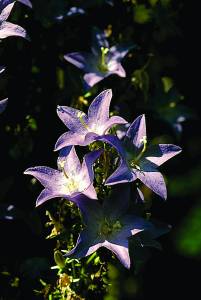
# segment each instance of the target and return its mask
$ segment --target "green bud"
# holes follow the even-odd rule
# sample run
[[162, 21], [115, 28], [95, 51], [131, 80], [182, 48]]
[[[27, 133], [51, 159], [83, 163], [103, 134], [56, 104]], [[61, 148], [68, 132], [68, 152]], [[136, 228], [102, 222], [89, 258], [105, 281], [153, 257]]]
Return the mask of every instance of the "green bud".
[[54, 259], [56, 263], [59, 267], [60, 268], [64, 268], [65, 266], [65, 260], [62, 254], [59, 250], [56, 250], [54, 253]]

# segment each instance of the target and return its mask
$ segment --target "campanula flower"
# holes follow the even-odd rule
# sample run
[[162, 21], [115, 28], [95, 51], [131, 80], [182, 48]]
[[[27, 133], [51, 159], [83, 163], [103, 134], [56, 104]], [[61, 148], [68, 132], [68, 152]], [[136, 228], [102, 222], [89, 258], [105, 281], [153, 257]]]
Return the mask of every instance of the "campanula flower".
[[96, 251], [101, 247], [105, 247], [114, 253], [120, 261], [126, 268], [130, 268], [129, 242], [128, 239], [129, 237], [147, 229], [153, 229], [153, 225], [142, 218], [132, 213], [129, 207], [130, 189], [126, 184], [117, 188], [109, 198], [105, 199], [102, 205], [97, 201], [92, 201], [86, 197], [81, 196], [77, 203], [77, 204], [81, 211], [85, 227], [79, 236], [75, 247], [71, 251], [66, 254], [66, 256], [74, 258], [81, 258], [89, 255]]
[[121, 77], [126, 77], [126, 73], [124, 69], [121, 64], [121, 60], [125, 57], [128, 52], [134, 46], [115, 45], [117, 46], [110, 47], [104, 32], [96, 30], [94, 36], [95, 36], [91, 50], [91, 53], [79, 52], [67, 53], [64, 57], [67, 61], [71, 63], [77, 67], [83, 70], [84, 74], [84, 80], [89, 88], [91, 87], [105, 78], [113, 74], [116, 74]]
[[131, 182], [138, 179], [144, 183], [148, 187], [153, 191], [160, 196], [165, 199], [167, 198], [167, 194], [166, 185], [164, 179], [162, 175], [157, 168], [165, 162], [174, 156], [181, 152], [181, 148], [175, 145], [171, 144], [164, 144], [154, 145], [147, 148], [147, 142], [146, 129], [145, 116], [141, 115], [133, 122], [129, 128], [123, 141], [123, 146], [121, 149], [121, 159], [120, 164], [116, 171], [106, 180], [106, 185], [110, 185], [127, 182]]
[[62, 150], [58, 159], [58, 170], [43, 166], [40, 166], [27, 169], [24, 173], [33, 176], [40, 181], [40, 182], [45, 188], [41, 193], [38, 198], [36, 202], [36, 206], [38, 206], [50, 199], [58, 197], [66, 198], [72, 201], [78, 195], [82, 193], [93, 199], [97, 199], [96, 191], [95, 190], [93, 184], [94, 175], [93, 170], [93, 165], [96, 159], [101, 155], [102, 151], [100, 150], [94, 151], [87, 154], [84, 157], [82, 165], [75, 151], [74, 147], [69, 147]]
[[88, 111], [88, 115], [77, 109], [65, 106], [58, 106], [57, 112], [59, 117], [67, 127], [68, 127], [69, 131], [63, 134], [57, 141], [55, 146], [55, 150], [58, 150], [64, 147], [74, 145], [86, 146], [102, 136], [113, 126], [117, 124], [126, 124], [127, 122], [122, 117], [116, 116], [109, 117], [109, 108], [112, 96], [112, 90], [105, 90], [98, 95], [93, 101], [89, 107]]

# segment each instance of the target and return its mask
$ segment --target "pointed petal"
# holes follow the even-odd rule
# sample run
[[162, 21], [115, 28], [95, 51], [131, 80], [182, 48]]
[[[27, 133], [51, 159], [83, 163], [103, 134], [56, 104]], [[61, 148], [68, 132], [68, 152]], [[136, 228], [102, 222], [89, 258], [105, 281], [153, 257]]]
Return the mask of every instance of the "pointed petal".
[[94, 178], [93, 165], [95, 162], [100, 156], [103, 152], [102, 148], [101, 150], [99, 150], [93, 151], [85, 155], [83, 160], [82, 167], [82, 173], [84, 178], [86, 177], [90, 177], [89, 178], [92, 183]]
[[137, 177], [134, 172], [132, 172], [125, 161], [121, 159], [120, 166], [115, 170], [113, 174], [108, 177], [105, 183], [105, 185], [111, 185], [128, 182], [131, 182], [137, 179]]
[[3, 5], [4, 8], [3, 9], [0, 14], [0, 23], [4, 22], [5, 21], [6, 21], [10, 14], [15, 3], [16, 2], [11, 3], [7, 5], [7, 4], [8, 3], [13, 1], [6, 1], [8, 2], [6, 3], [4, 0], [5, 3], [1, 4], [3, 3], [0, 3], [0, 11], [2, 8], [1, 6]]
[[101, 47], [105, 48], [109, 48], [109, 44], [106, 38], [106, 35], [104, 31], [97, 28], [93, 28], [92, 31], [92, 50], [95, 55], [98, 55], [101, 51]]
[[128, 209], [129, 205], [130, 195], [130, 186], [129, 184], [125, 184], [123, 185], [117, 185], [112, 191], [111, 197], [106, 198], [104, 201], [103, 205], [103, 209], [107, 216], [109, 216], [115, 220], [119, 219], [119, 217], [126, 213]]
[[72, 148], [72, 146], [68, 146], [61, 149], [63, 150], [60, 150], [59, 155], [57, 159], [57, 165], [59, 170], [62, 171], [66, 160], [66, 158], [69, 154]]
[[70, 151], [66, 157], [65, 160], [64, 169], [66, 173], [67, 174], [75, 176], [77, 174], [81, 171], [81, 164], [79, 159], [77, 155], [74, 147], [72, 147]]
[[120, 63], [115, 60], [110, 60], [112, 61], [109, 61], [108, 65], [109, 75], [116, 74], [121, 77], [126, 77], [126, 73], [122, 65], [120, 64], [122, 63]]
[[105, 90], [99, 94], [93, 101], [89, 107], [88, 112], [88, 116], [90, 124], [103, 125], [109, 120], [109, 110], [110, 104], [112, 97], [112, 90]]
[[98, 201], [93, 201], [85, 196], [86, 195], [81, 194], [80, 196], [77, 196], [76, 201], [75, 201], [80, 210], [82, 214], [83, 220], [85, 224], [85, 225], [89, 225], [90, 230], [92, 229], [91, 224], [93, 224], [93, 226], [98, 226], [98, 221], [100, 221], [103, 217], [103, 211], [102, 207]]
[[160, 166], [161, 165], [168, 160], [181, 152], [182, 150], [181, 148], [175, 145], [171, 144], [158, 144], [160, 145], [155, 145], [150, 147], [146, 152], [146, 154], [145, 159], [150, 161], [156, 165], [156, 166]]
[[113, 116], [105, 123], [104, 128], [104, 132], [111, 128], [113, 126], [119, 124], [127, 124], [128, 122], [124, 119], [121, 117], [117, 116]]
[[131, 49], [135, 47], [135, 45], [117, 45], [112, 47], [111, 47], [108, 54], [109, 59], [111, 59], [115, 60], [119, 62], [124, 58]]
[[89, 236], [89, 232], [86, 230], [82, 231], [78, 238], [76, 245], [72, 250], [65, 254], [66, 257], [70, 257], [79, 259], [80, 258], [85, 257], [89, 255], [98, 250], [102, 245], [102, 244], [99, 239], [96, 239], [96, 238], [92, 236], [92, 237]]
[[0, 39], [6, 38], [10, 36], [18, 36], [29, 40], [29, 38], [27, 34], [25, 29], [18, 25], [5, 21], [0, 26]]
[[47, 167], [43, 166], [39, 166], [37, 167], [33, 167], [28, 169], [23, 173], [25, 174], [34, 176], [37, 180], [39, 180], [42, 185], [50, 189], [55, 189], [56, 185], [57, 187], [61, 180], [61, 178], [62, 176], [60, 171]]
[[153, 191], [164, 199], [168, 198], [167, 197], [167, 194], [166, 185], [163, 177], [161, 173], [157, 171], [158, 170], [148, 172], [143, 170], [144, 171], [138, 171], [137, 169], [136, 173], [138, 178], [148, 187]]
[[128, 269], [130, 268], [130, 259], [128, 247], [128, 242], [129, 241], [125, 240], [123, 241], [122, 241], [121, 245], [114, 244], [107, 241], [104, 242], [102, 246], [106, 247], [107, 248], [114, 253], [123, 265]]
[[74, 53], [69, 53], [65, 55], [64, 56], [65, 60], [66, 60], [77, 67], [84, 70], [87, 69], [88, 69], [88, 64], [92, 62], [90, 61], [94, 58], [93, 57], [90, 53], [72, 52]]
[[27, 6], [31, 8], [32, 8], [32, 3], [28, 0], [18, 0], [18, 1]]
[[91, 199], [93, 199], [97, 200], [98, 198], [97, 199], [97, 194], [95, 189], [92, 183], [83, 193], [84, 195]]
[[88, 120], [86, 114], [81, 111], [77, 109], [72, 108], [67, 106], [58, 106], [57, 109], [57, 113], [59, 117], [66, 126], [71, 130], [80, 134], [82, 133], [86, 133], [87, 131], [86, 126], [87, 128]]
[[79, 133], [76, 133], [69, 131], [67, 132], [66, 132], [59, 137], [55, 145], [54, 151], [57, 151], [65, 147], [70, 146], [80, 145], [84, 145], [84, 141], [85, 137], [84, 135], [79, 135]]
[[8, 98], [5, 99], [0, 101], [0, 113], [1, 113], [5, 110], [6, 106], [7, 106]]
[[146, 137], [146, 130], [145, 115], [142, 115], [137, 118], [136, 118], [129, 128], [126, 135], [128, 138], [132, 140], [134, 145], [138, 148], [139, 148], [143, 145], [142, 140], [143, 137]]
[[45, 189], [43, 190], [42, 191], [38, 197], [36, 201], [36, 207], [40, 206], [41, 205], [45, 202], [51, 199], [56, 198], [60, 198], [65, 196], [63, 195], [58, 192], [58, 193], [55, 191], [51, 189]]
[[95, 73], [96, 72], [90, 72], [85, 74], [84, 75], [83, 77], [88, 86], [89, 87], [91, 88], [92, 87], [97, 83], [104, 79], [107, 76], [103, 76], [105, 75], [99, 72]]
[[107, 135], [97, 136], [96, 140], [104, 141], [104, 142], [108, 143], [115, 148], [118, 152], [123, 158], [127, 156], [126, 155], [123, 145], [123, 144], [121, 140], [119, 140], [119, 138], [114, 135], [109, 134], [105, 134]]

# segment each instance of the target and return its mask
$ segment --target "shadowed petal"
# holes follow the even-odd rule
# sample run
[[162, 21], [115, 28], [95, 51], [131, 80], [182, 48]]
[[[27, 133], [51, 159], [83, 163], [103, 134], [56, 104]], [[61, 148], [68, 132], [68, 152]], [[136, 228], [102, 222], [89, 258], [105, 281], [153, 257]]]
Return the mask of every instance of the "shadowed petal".
[[103, 211], [102, 207], [98, 201], [93, 201], [85, 196], [86, 195], [80, 194], [82, 195], [77, 196], [75, 201], [77, 205], [81, 211], [84, 223], [86, 224], [84, 225], [89, 225], [89, 231], [90, 231], [94, 228], [90, 226], [92, 225], [98, 228], [98, 223], [103, 217]]
[[181, 148], [175, 145], [171, 144], [158, 144], [160, 145], [155, 145], [150, 147], [146, 152], [146, 156], [145, 159], [150, 161], [156, 165], [156, 166], [160, 166], [161, 165], [168, 160], [181, 152], [182, 150]]
[[137, 179], [137, 177], [134, 172], [132, 172], [125, 161], [121, 159], [120, 166], [115, 170], [113, 174], [108, 177], [105, 183], [105, 185], [111, 185], [128, 182], [131, 182]]
[[132, 48], [136, 46], [132, 45], [132, 46], [117, 45], [112, 47], [111, 47], [109, 52], [108, 55], [109, 59], [115, 60], [119, 62], [121, 61]]
[[123, 265], [128, 269], [130, 268], [130, 259], [128, 247], [128, 242], [129, 241], [125, 240], [121, 242], [121, 245], [114, 244], [107, 241], [104, 242], [102, 246], [106, 247], [107, 248], [114, 253]]
[[18, 1], [27, 6], [31, 8], [32, 8], [32, 3], [28, 0], [18, 0]]
[[93, 101], [89, 107], [88, 112], [88, 116], [90, 124], [92, 124], [94, 123], [98, 125], [102, 125], [109, 120], [109, 110], [110, 104], [112, 97], [112, 90], [106, 90], [102, 92], [93, 100]]
[[10, 36], [19, 36], [26, 39], [30, 39], [29, 38], [27, 34], [25, 29], [18, 25], [5, 21], [0, 26], [0, 37], [1, 39], [6, 38]]
[[124, 68], [123, 67], [120, 63], [118, 63], [115, 68], [112, 72], [112, 73], [116, 74], [121, 77], [124, 78], [126, 77], [126, 73]]
[[92, 64], [93, 60], [93, 55], [89, 53], [79, 52], [72, 52], [74, 53], [69, 53], [65, 55], [64, 56], [65, 60], [66, 60], [80, 69], [84, 70], [85, 71], [89, 70], [89, 68]]
[[77, 145], [83, 145], [84, 143], [85, 136], [84, 135], [80, 135], [76, 133], [69, 131], [70, 132], [66, 132], [59, 137], [55, 145], [55, 149], [54, 150], [56, 151], [68, 146]]
[[87, 131], [86, 127], [88, 123], [88, 120], [86, 114], [81, 111], [77, 109], [72, 108], [67, 106], [58, 106], [57, 109], [57, 113], [59, 117], [67, 127], [71, 130], [75, 132], [84, 133]]
[[5, 99], [0, 101], [0, 113], [1, 113], [5, 110], [6, 106], [7, 106], [8, 98]]
[[119, 138], [114, 135], [108, 134], [101, 136], [97, 136], [96, 140], [104, 141], [104, 142], [108, 143], [115, 148], [122, 157], [125, 157], [125, 152], [122, 141], [118, 139]]
[[24, 174], [31, 175], [38, 179], [42, 185], [50, 189], [55, 188], [59, 183], [61, 179], [62, 175], [63, 174], [59, 171], [48, 167], [43, 166], [39, 166], [37, 167], [29, 168], [26, 170], [25, 170]]
[[104, 128], [104, 132], [109, 129], [113, 126], [119, 124], [127, 124], [128, 122], [124, 119], [121, 117], [117, 116], [113, 116], [105, 123]]
[[145, 115], [142, 115], [137, 118], [136, 118], [129, 128], [126, 135], [128, 138], [132, 140], [134, 145], [138, 148], [139, 148], [143, 145], [142, 141], [143, 137], [146, 137], [146, 130]]
[[144, 171], [138, 171], [137, 169], [136, 173], [138, 178], [148, 187], [153, 191], [164, 199], [168, 198], [167, 197], [167, 194], [166, 185], [163, 177], [161, 173], [157, 171], [158, 170], [148, 172], [143, 170]]
[[85, 155], [83, 160], [82, 167], [82, 172], [83, 180], [89, 178], [89, 181], [92, 182], [94, 178], [94, 174], [93, 167], [94, 162], [96, 161], [103, 152], [103, 150], [97, 150], [92, 152], [91, 152]]

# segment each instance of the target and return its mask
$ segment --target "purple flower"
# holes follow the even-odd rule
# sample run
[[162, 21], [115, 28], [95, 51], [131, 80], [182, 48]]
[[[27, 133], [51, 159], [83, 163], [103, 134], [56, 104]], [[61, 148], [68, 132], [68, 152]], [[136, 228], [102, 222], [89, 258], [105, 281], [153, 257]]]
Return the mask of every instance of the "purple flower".
[[19, 36], [28, 39], [28, 37], [26, 31], [20, 26], [6, 21], [10, 14], [13, 7], [15, 3], [15, 1], [3, 0], [4, 1], [0, 1], [0, 39], [6, 38], [10, 36]]
[[82, 193], [88, 197], [92, 199], [98, 199], [93, 184], [94, 173], [93, 172], [93, 165], [96, 159], [101, 155], [102, 151], [100, 150], [91, 152], [85, 155], [82, 164], [81, 164], [77, 155], [75, 151], [74, 147], [69, 147], [62, 150], [58, 159], [58, 170], [43, 166], [40, 166], [27, 169], [24, 173], [25, 174], [31, 175], [38, 179], [45, 188], [41, 193], [38, 198], [36, 202], [36, 206], [38, 206], [50, 199], [58, 197], [66, 198], [72, 201], [76, 201], [76, 196]]
[[166, 186], [162, 174], [156, 169], [161, 165], [168, 160], [181, 152], [181, 148], [175, 145], [169, 144], [164, 144], [154, 145], [147, 148], [146, 126], [145, 121], [145, 116], [141, 115], [132, 123], [127, 132], [123, 142], [123, 146], [124, 150], [120, 149], [121, 159], [120, 164], [116, 171], [106, 180], [106, 185], [110, 185], [127, 182], [131, 182], [137, 179], [141, 180], [144, 184], [160, 196], [165, 199], [167, 198], [167, 193]]
[[6, 106], [7, 106], [8, 98], [5, 99], [0, 101], [0, 113], [1, 113], [5, 110]]
[[75, 247], [65, 255], [74, 258], [81, 258], [90, 255], [101, 247], [105, 247], [114, 253], [120, 261], [126, 268], [130, 268], [129, 244], [128, 239], [131, 236], [137, 234], [137, 233], [146, 229], [152, 229], [153, 225], [142, 218], [132, 214], [129, 208], [130, 189], [127, 184], [117, 188], [111, 197], [105, 200], [102, 206], [98, 201], [92, 201], [83, 196], [76, 202], [81, 211], [83, 216], [83, 220], [85, 225], [84, 229], [80, 234]]
[[69, 129], [69, 131], [63, 134], [57, 141], [55, 146], [55, 150], [58, 150], [64, 147], [74, 145], [78, 145], [85, 146], [104, 135], [113, 125], [119, 124], [123, 124], [128, 123], [124, 119], [118, 116], [114, 116], [109, 119], [109, 108], [112, 96], [112, 90], [105, 90], [98, 95], [93, 101], [89, 107], [88, 111], [88, 115], [76, 109], [70, 107], [64, 106], [59, 106], [57, 110], [58, 116]]
[[129, 46], [117, 45], [110, 48], [106, 37], [105, 33], [98, 30], [95, 31], [95, 36], [93, 44], [91, 53], [78, 52], [68, 53], [64, 57], [67, 61], [73, 64], [77, 67], [83, 70], [84, 74], [84, 80], [89, 87], [93, 86], [100, 81], [109, 76], [113, 74], [116, 74], [121, 77], [126, 77], [125, 71], [121, 64], [121, 61], [128, 52], [134, 46]]

